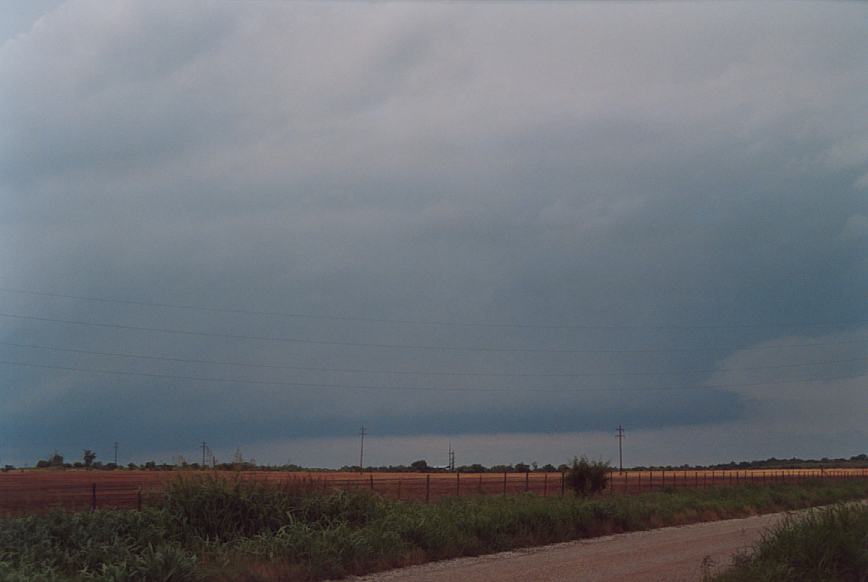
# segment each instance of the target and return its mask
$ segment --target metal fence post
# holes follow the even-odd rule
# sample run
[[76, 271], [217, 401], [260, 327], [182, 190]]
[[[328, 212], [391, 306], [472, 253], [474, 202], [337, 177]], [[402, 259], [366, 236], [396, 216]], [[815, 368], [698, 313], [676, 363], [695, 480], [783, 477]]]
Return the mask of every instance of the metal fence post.
[[546, 497], [547, 495], [547, 480], [548, 472], [544, 473], [544, 486], [543, 497]]
[[456, 496], [460, 497], [460, 473], [456, 471]]
[[143, 487], [139, 486], [137, 494], [137, 507], [138, 511], [142, 511], [142, 488]]
[[97, 507], [96, 492], [96, 483], [92, 483], [92, 502], [91, 507], [92, 511], [95, 511]]
[[565, 473], [561, 471], [561, 496], [563, 497], [565, 494]]
[[528, 492], [529, 490], [529, 471], [526, 471], [526, 473], [525, 478], [526, 476], [525, 483], [525, 492]]
[[370, 490], [373, 491], [374, 491], [374, 479], [373, 474], [371, 474], [369, 475], [370, 485]]
[[430, 474], [429, 474], [427, 475], [426, 476], [426, 495], [425, 499], [426, 503], [430, 503]]
[[507, 474], [508, 473], [504, 472], [503, 477], [503, 493], [504, 497], [506, 495], [507, 485]]

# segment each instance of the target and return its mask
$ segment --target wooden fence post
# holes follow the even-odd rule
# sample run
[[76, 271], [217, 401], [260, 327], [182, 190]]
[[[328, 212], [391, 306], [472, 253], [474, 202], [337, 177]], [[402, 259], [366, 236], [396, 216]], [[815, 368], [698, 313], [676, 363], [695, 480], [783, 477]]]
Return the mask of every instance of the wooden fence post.
[[142, 488], [143, 487], [139, 486], [137, 494], [137, 507], [138, 511], [142, 512]]
[[371, 474], [369, 475], [370, 485], [370, 490], [373, 491], [374, 491], [374, 479], [373, 474]]
[[456, 471], [456, 496], [460, 497], [460, 473]]
[[547, 495], [547, 480], [548, 472], [544, 473], [544, 486], [543, 497], [546, 497]]
[[565, 494], [565, 473], [561, 471], [561, 496], [563, 497]]
[[429, 474], [427, 475], [426, 476], [426, 495], [425, 499], [426, 503], [430, 503], [430, 474]]
[[529, 490], [529, 471], [526, 471], [526, 473], [525, 478], [526, 476], [525, 483], [525, 492], [528, 492]]
[[92, 482], [92, 508], [91, 506], [92, 511], [95, 511], [97, 507], [96, 492], [96, 484]]
[[507, 474], [508, 473], [504, 472], [503, 477], [503, 493], [504, 497], [506, 495], [507, 485]]

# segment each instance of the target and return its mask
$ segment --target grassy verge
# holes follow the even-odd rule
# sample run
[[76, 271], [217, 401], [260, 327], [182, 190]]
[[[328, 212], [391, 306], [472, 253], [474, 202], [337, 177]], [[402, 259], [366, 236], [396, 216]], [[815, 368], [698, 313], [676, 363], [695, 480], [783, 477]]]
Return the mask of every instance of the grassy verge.
[[826, 509], [812, 511], [805, 516], [791, 517], [774, 529], [760, 542], [752, 553], [739, 556], [732, 568], [711, 579], [715, 582], [746, 582], [758, 580], [773, 582], [825, 581], [858, 582], [868, 580], [868, 505], [845, 504]]
[[209, 478], [174, 482], [161, 505], [141, 512], [102, 511], [75, 514], [65, 513], [0, 520], [0, 579], [5, 580], [278, 580], [311, 580], [362, 573], [438, 559], [479, 554], [598, 535], [810, 506], [868, 497], [868, 481], [835, 481], [658, 492], [627, 497], [541, 498], [533, 495], [447, 499], [430, 505], [385, 500], [369, 493], [326, 492], [314, 483], [277, 487], [251, 482], [230, 482]]

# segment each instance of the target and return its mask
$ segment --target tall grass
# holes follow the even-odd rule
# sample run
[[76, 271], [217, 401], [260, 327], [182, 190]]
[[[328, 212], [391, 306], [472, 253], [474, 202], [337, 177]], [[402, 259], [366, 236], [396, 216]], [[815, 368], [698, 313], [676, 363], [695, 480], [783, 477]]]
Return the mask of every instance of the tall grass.
[[805, 582], [812, 581], [863, 582], [868, 580], [868, 506], [861, 504], [845, 504], [822, 510], [814, 510], [804, 516], [790, 517], [772, 531], [758, 544], [753, 553], [739, 556], [734, 567], [714, 578], [714, 582], [745, 582], [759, 580], [771, 582]]
[[196, 580], [201, 578], [231, 580], [310, 580], [364, 573], [429, 560], [478, 554], [603, 534], [750, 514], [766, 510], [791, 509], [868, 496], [868, 481], [813, 482], [696, 490], [665, 491], [633, 496], [568, 496], [561, 498], [543, 498], [532, 495], [453, 498], [430, 504], [389, 501], [369, 492], [332, 491], [314, 481], [291, 485], [277, 485], [254, 481], [200, 477], [176, 481], [168, 488], [163, 504], [142, 512], [102, 511], [0, 520], [0, 580], [98, 579], [103, 580]]

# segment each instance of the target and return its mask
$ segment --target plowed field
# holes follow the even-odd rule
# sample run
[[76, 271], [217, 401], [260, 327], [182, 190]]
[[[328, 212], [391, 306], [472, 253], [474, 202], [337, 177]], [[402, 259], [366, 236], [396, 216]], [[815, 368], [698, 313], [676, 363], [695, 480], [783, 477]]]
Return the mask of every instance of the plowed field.
[[[141, 471], [119, 470], [114, 471], [58, 470], [17, 470], [0, 473], [0, 515], [18, 515], [44, 512], [55, 507], [73, 510], [97, 508], [122, 508], [133, 509], [154, 499], [169, 480], [214, 472], [192, 471]], [[310, 479], [330, 488], [373, 490], [390, 498], [424, 501], [449, 496], [518, 494], [527, 491], [538, 495], [553, 496], [562, 494], [563, 480], [561, 473], [431, 473], [370, 473], [253, 471], [249, 472], [219, 472], [226, 478], [254, 479], [275, 484]], [[609, 488], [602, 494], [631, 494], [670, 487], [684, 488], [802, 480], [812, 478], [838, 479], [847, 478], [868, 478], [868, 469], [811, 469], [804, 470], [692, 471], [638, 471], [613, 472]]]

